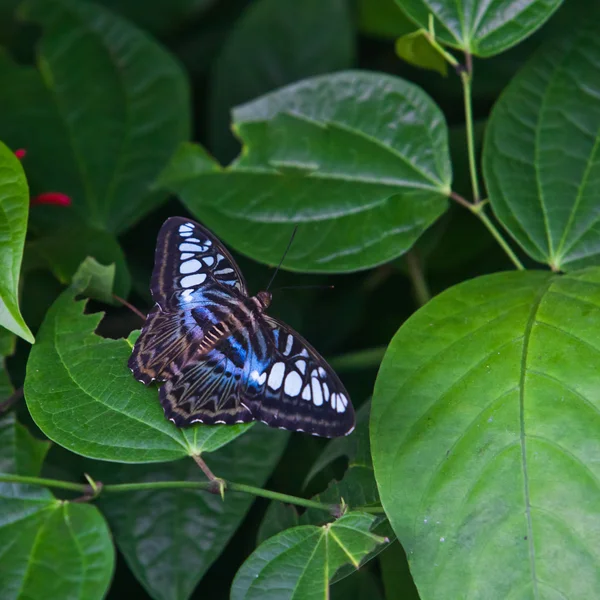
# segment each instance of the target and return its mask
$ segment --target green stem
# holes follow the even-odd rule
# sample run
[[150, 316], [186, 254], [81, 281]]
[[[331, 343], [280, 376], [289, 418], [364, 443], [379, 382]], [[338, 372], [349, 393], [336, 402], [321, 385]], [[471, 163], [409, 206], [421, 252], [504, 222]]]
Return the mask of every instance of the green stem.
[[421, 260], [416, 251], [413, 249], [408, 251], [405, 257], [409, 275], [417, 303], [420, 307], [425, 305], [431, 298], [431, 294], [427, 282], [425, 278]]
[[523, 265], [497, 229], [487, 216], [483, 210], [473, 211], [479, 218], [487, 228], [511, 260], [518, 270], [525, 270]]
[[[178, 489], [200, 489], [208, 491], [214, 489], [214, 483], [209, 481], [205, 482], [183, 481], [157, 481], [153, 482], [117, 484], [107, 484], [102, 486], [101, 493], [118, 493], [151, 490]], [[309, 508], [320, 509], [331, 513], [338, 509], [338, 505], [326, 504], [312, 500], [280, 493], [234, 482], [224, 481], [226, 489], [237, 492], [246, 493], [253, 495]], [[91, 485], [43, 478], [16, 475], [0, 474], [0, 482], [36, 485], [53, 488], [63, 489], [84, 494], [89, 493]]]
[[332, 358], [328, 361], [331, 367], [336, 371], [349, 371], [359, 369], [374, 368], [379, 367], [387, 348], [385, 347], [377, 347], [344, 354]]
[[477, 173], [475, 153], [475, 146], [472, 107], [472, 89], [471, 85], [472, 79], [472, 73], [467, 70], [461, 72], [461, 79], [463, 86], [464, 105], [468, 155], [469, 168], [473, 195], [475, 204], [478, 204], [481, 198]]

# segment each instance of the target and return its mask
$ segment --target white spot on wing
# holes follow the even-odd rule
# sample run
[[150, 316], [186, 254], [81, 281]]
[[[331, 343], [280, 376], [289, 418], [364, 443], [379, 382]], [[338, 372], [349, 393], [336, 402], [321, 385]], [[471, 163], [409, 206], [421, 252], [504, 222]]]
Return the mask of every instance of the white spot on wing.
[[290, 371], [285, 380], [284, 390], [286, 394], [293, 397], [297, 396], [300, 392], [302, 385], [302, 379], [300, 375], [294, 371]]
[[204, 263], [208, 266], [212, 266], [214, 263], [215, 262], [213, 257], [209, 256], [210, 257], [204, 257], [203, 259]]
[[326, 370], [321, 367], [319, 367], [318, 371], [321, 378], [325, 378], [326, 376]]
[[308, 357], [309, 355], [307, 350], [305, 349], [307, 348], [303, 348], [301, 352], [300, 351], [300, 356]]
[[300, 359], [295, 362], [297, 368], [299, 369], [302, 374], [305, 374], [306, 372], [306, 361]]
[[328, 386], [327, 383], [323, 382], [322, 385], [324, 394], [324, 398], [327, 403], [329, 400], [330, 395], [330, 391]]
[[200, 273], [201, 274], [188, 275], [182, 278], [180, 282], [182, 286], [186, 288], [198, 286], [202, 284], [206, 279], [206, 274]]
[[200, 269], [202, 265], [199, 261], [195, 259], [191, 259], [186, 261], [181, 264], [179, 269], [181, 274], [187, 274], [194, 273]]
[[259, 383], [259, 385], [265, 384], [264, 383], [266, 379], [266, 373], [258, 374], [260, 373], [256, 370], [255, 370], [250, 373], [250, 378]]
[[302, 398], [305, 400], [310, 400], [311, 398], [310, 386], [308, 385], [307, 384], [304, 388], [302, 395]]
[[193, 290], [191, 289], [185, 289], [183, 292], [181, 297], [184, 302], [191, 302], [193, 299]]
[[278, 362], [273, 365], [270, 372], [268, 382], [268, 386], [275, 390], [280, 388], [282, 383], [285, 372], [285, 366], [283, 362]]
[[331, 395], [331, 408], [334, 410], [336, 410], [336, 405], [337, 393], [336, 395], [335, 393]]
[[183, 234], [183, 233], [190, 232], [193, 230], [193, 225], [189, 224], [184, 224], [180, 225], [179, 230], [179, 232]]
[[214, 272], [215, 275], [218, 275], [232, 273], [234, 269], [230, 268], [226, 268]]
[[200, 243], [200, 240], [197, 238], [195, 238], [191, 237], [193, 238], [187, 238], [189, 239], [185, 241], [194, 242]]
[[180, 236], [185, 237], [191, 236], [192, 235], [192, 231], [187, 230], [183, 230], [183, 232], [180, 228]]
[[203, 251], [203, 247], [196, 244], [185, 242], [180, 244], [178, 249], [182, 252], [201, 252]]
[[283, 353], [287, 357], [290, 353], [293, 345], [293, 336], [289, 334], [288, 335], [286, 345], [286, 347]]
[[339, 413], [345, 412], [348, 402], [348, 400], [344, 394], [338, 394], [337, 411]]
[[182, 253], [181, 255], [181, 259], [182, 261], [185, 260], [192, 258], [194, 255], [193, 253]]
[[317, 406], [323, 405], [323, 396], [320, 384], [316, 378], [311, 378], [311, 384], [313, 399], [313, 403]]

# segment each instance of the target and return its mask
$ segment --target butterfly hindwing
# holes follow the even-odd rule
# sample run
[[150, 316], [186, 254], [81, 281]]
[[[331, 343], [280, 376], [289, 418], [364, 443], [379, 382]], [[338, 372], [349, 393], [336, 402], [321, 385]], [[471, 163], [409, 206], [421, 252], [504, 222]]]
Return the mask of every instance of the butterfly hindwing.
[[218, 239], [202, 226], [188, 219], [177, 217], [171, 217], [163, 225], [159, 233], [155, 256], [155, 264], [152, 276], [151, 290], [154, 301], [165, 311], [188, 308], [195, 304], [202, 303], [202, 292], [213, 288], [230, 289], [247, 296], [245, 281], [234, 260]]
[[[259, 376], [260, 380], [264, 380], [259, 401], [247, 400], [256, 418], [272, 426], [328, 437], [334, 437], [350, 433], [354, 427], [354, 412], [348, 393], [335, 373], [327, 363], [309, 343], [288, 326], [263, 314], [264, 327], [269, 331], [265, 335], [273, 346], [269, 354], [269, 360], [265, 369]], [[256, 373], [250, 372], [250, 378], [256, 378]]]

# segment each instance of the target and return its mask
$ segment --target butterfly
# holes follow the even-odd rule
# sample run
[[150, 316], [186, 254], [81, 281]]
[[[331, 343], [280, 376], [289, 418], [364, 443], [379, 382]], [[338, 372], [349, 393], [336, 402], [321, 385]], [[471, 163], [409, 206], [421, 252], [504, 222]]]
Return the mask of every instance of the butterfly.
[[148, 386], [152, 381], [164, 382], [158, 390], [165, 416], [180, 428], [200, 423], [211, 425], [245, 423], [258, 420], [270, 426], [327, 437], [347, 436], [354, 428], [354, 411], [347, 392], [337, 375], [312, 346], [286, 324], [264, 313], [271, 302], [271, 293], [265, 290], [250, 298], [243, 276], [231, 255], [219, 240], [201, 225], [187, 218], [171, 217], [163, 225], [159, 233], [151, 282], [151, 293], [155, 303], [134, 346], [128, 365], [137, 380]]

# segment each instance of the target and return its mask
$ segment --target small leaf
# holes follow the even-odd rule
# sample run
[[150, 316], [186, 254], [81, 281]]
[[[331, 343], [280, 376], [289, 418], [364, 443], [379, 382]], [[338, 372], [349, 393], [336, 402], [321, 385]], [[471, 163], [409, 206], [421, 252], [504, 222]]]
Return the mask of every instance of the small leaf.
[[27, 224], [29, 204], [29, 196], [27, 183], [20, 162], [6, 146], [0, 142], [0, 271], [2, 275], [0, 279], [0, 326], [4, 327], [31, 343], [35, 341], [33, 336], [20, 313], [18, 299], [18, 286]]
[[386, 540], [370, 532], [375, 517], [362, 513], [349, 513], [333, 523], [320, 527], [309, 525], [292, 528], [270, 538], [255, 550], [238, 571], [232, 586], [231, 600], [273, 599], [282, 600], [309, 597], [327, 597], [329, 581], [340, 567], [350, 563], [357, 569], [364, 557]]
[[165, 419], [158, 400], [156, 388], [147, 388], [135, 380], [127, 366], [132, 347], [125, 339], [106, 339], [94, 334], [103, 314], [82, 314], [86, 302], [73, 300], [80, 291], [71, 287], [63, 293], [50, 308], [40, 330], [40, 342], [29, 356], [24, 389], [28, 407], [35, 422], [49, 438], [73, 452], [92, 458], [123, 462], [153, 462], [173, 460], [188, 455], [188, 445], [181, 431]]
[[436, 71], [442, 75], [447, 77], [448, 67], [447, 62], [441, 54], [430, 44], [426, 30], [420, 29], [420, 30], [409, 33], [396, 40], [395, 47], [396, 54], [402, 59], [415, 66], [430, 70]]
[[418, 88], [398, 78], [366, 72], [346, 72], [304, 80], [234, 110], [234, 129], [246, 144], [240, 158], [226, 169], [209, 160], [204, 149], [188, 145], [181, 148], [161, 178], [161, 184], [180, 195], [189, 210], [226, 242], [259, 261], [277, 265], [296, 223], [299, 227], [297, 237], [285, 260], [286, 269], [319, 272], [350, 271], [374, 266], [405, 253], [426, 228], [446, 210], [451, 178], [445, 119], [436, 105]]
[[255, 425], [255, 421], [250, 423], [227, 426], [199, 426], [183, 429], [183, 435], [188, 445], [188, 453], [191, 455], [199, 455], [213, 452], [232, 441], [246, 432]]
[[163, 194], [149, 193], [148, 188], [178, 145], [188, 137], [189, 115], [187, 83], [181, 69], [168, 53], [141, 31], [110, 12], [92, 3], [73, 0], [30, 0], [21, 7], [24, 16], [42, 26], [43, 33], [38, 49], [39, 74], [35, 69], [17, 66], [4, 57], [0, 62], [0, 136], [14, 147], [27, 149], [26, 167], [33, 195], [50, 191], [65, 193], [72, 199], [72, 209], [93, 228], [120, 233], [166, 198]]
[[441, 42], [470, 53], [483, 57], [493, 56], [517, 44], [541, 26], [562, 3], [562, 0], [529, 0], [490, 2], [486, 0], [473, 0], [467, 3], [457, 2], [453, 0], [437, 0], [434, 4], [428, 0], [395, 0], [406, 14], [423, 28], [427, 30], [432, 16], [437, 39]]
[[571, 270], [598, 263], [600, 259], [600, 232], [598, 228], [597, 182], [600, 175], [598, 156], [600, 121], [597, 98], [600, 93], [600, 87], [594, 65], [600, 62], [600, 44], [595, 27], [582, 27], [571, 30], [564, 38], [550, 40], [530, 61], [509, 86], [494, 108], [486, 133], [483, 159], [485, 179], [494, 213], [529, 255], [537, 261], [547, 263], [557, 270]]
[[[594, 553], [600, 517], [596, 508], [600, 503], [600, 377], [597, 365], [600, 360], [600, 268], [592, 268], [561, 277], [547, 272], [499, 273], [467, 281], [438, 295], [405, 322], [391, 342], [379, 372], [372, 403], [371, 438], [374, 467], [383, 506], [409, 558], [412, 574], [422, 598], [464, 598], [475, 590], [486, 599], [505, 599], [518, 590], [520, 597], [553, 596], [558, 589], [562, 598], [593, 598], [600, 586], [600, 569]], [[556, 561], [556, 549], [560, 547], [560, 561]]]
[[6, 484], [0, 484], [0, 554], [2, 558], [2, 598], [42, 598], [50, 600], [61, 600], [68, 598], [102, 599], [107, 591], [112, 577], [115, 557], [108, 528], [101, 514], [95, 506], [84, 504], [75, 504], [58, 501], [45, 489]]
[[236, 22], [212, 70], [212, 79], [210, 83], [209, 120], [210, 147], [222, 161], [229, 162], [240, 149], [231, 135], [229, 126], [231, 109], [236, 106], [290, 83], [312, 76], [351, 68], [354, 56], [354, 34], [350, 8], [344, 0], [304, 0], [300, 3], [295, 0], [256, 0], [249, 4], [245, 12]]
[[[116, 542], [135, 575], [152, 597], [158, 600], [187, 600], [200, 579], [221, 553], [247, 513], [254, 499], [251, 495], [225, 491], [225, 501], [218, 496], [199, 489], [172, 489], [131, 492], [126, 495], [101, 496], [100, 504], [113, 530]], [[263, 486], [280, 457], [288, 437], [286, 433], [258, 426], [246, 434], [207, 458], [207, 463], [217, 476], [254, 486]], [[175, 480], [205, 481], [206, 479], [190, 458], [166, 465], [132, 466], [96, 465], [90, 466], [90, 473], [106, 482], [133, 482]]]
[[43, 462], [50, 446], [49, 442], [36, 439], [31, 435], [27, 429], [16, 420], [14, 413], [9, 413], [0, 419], [0, 472], [32, 476], [39, 476]]
[[115, 271], [115, 265], [103, 266], [94, 259], [88, 256], [81, 264], [73, 276], [72, 287], [75, 292], [101, 301], [110, 304], [114, 303], [112, 293]]

